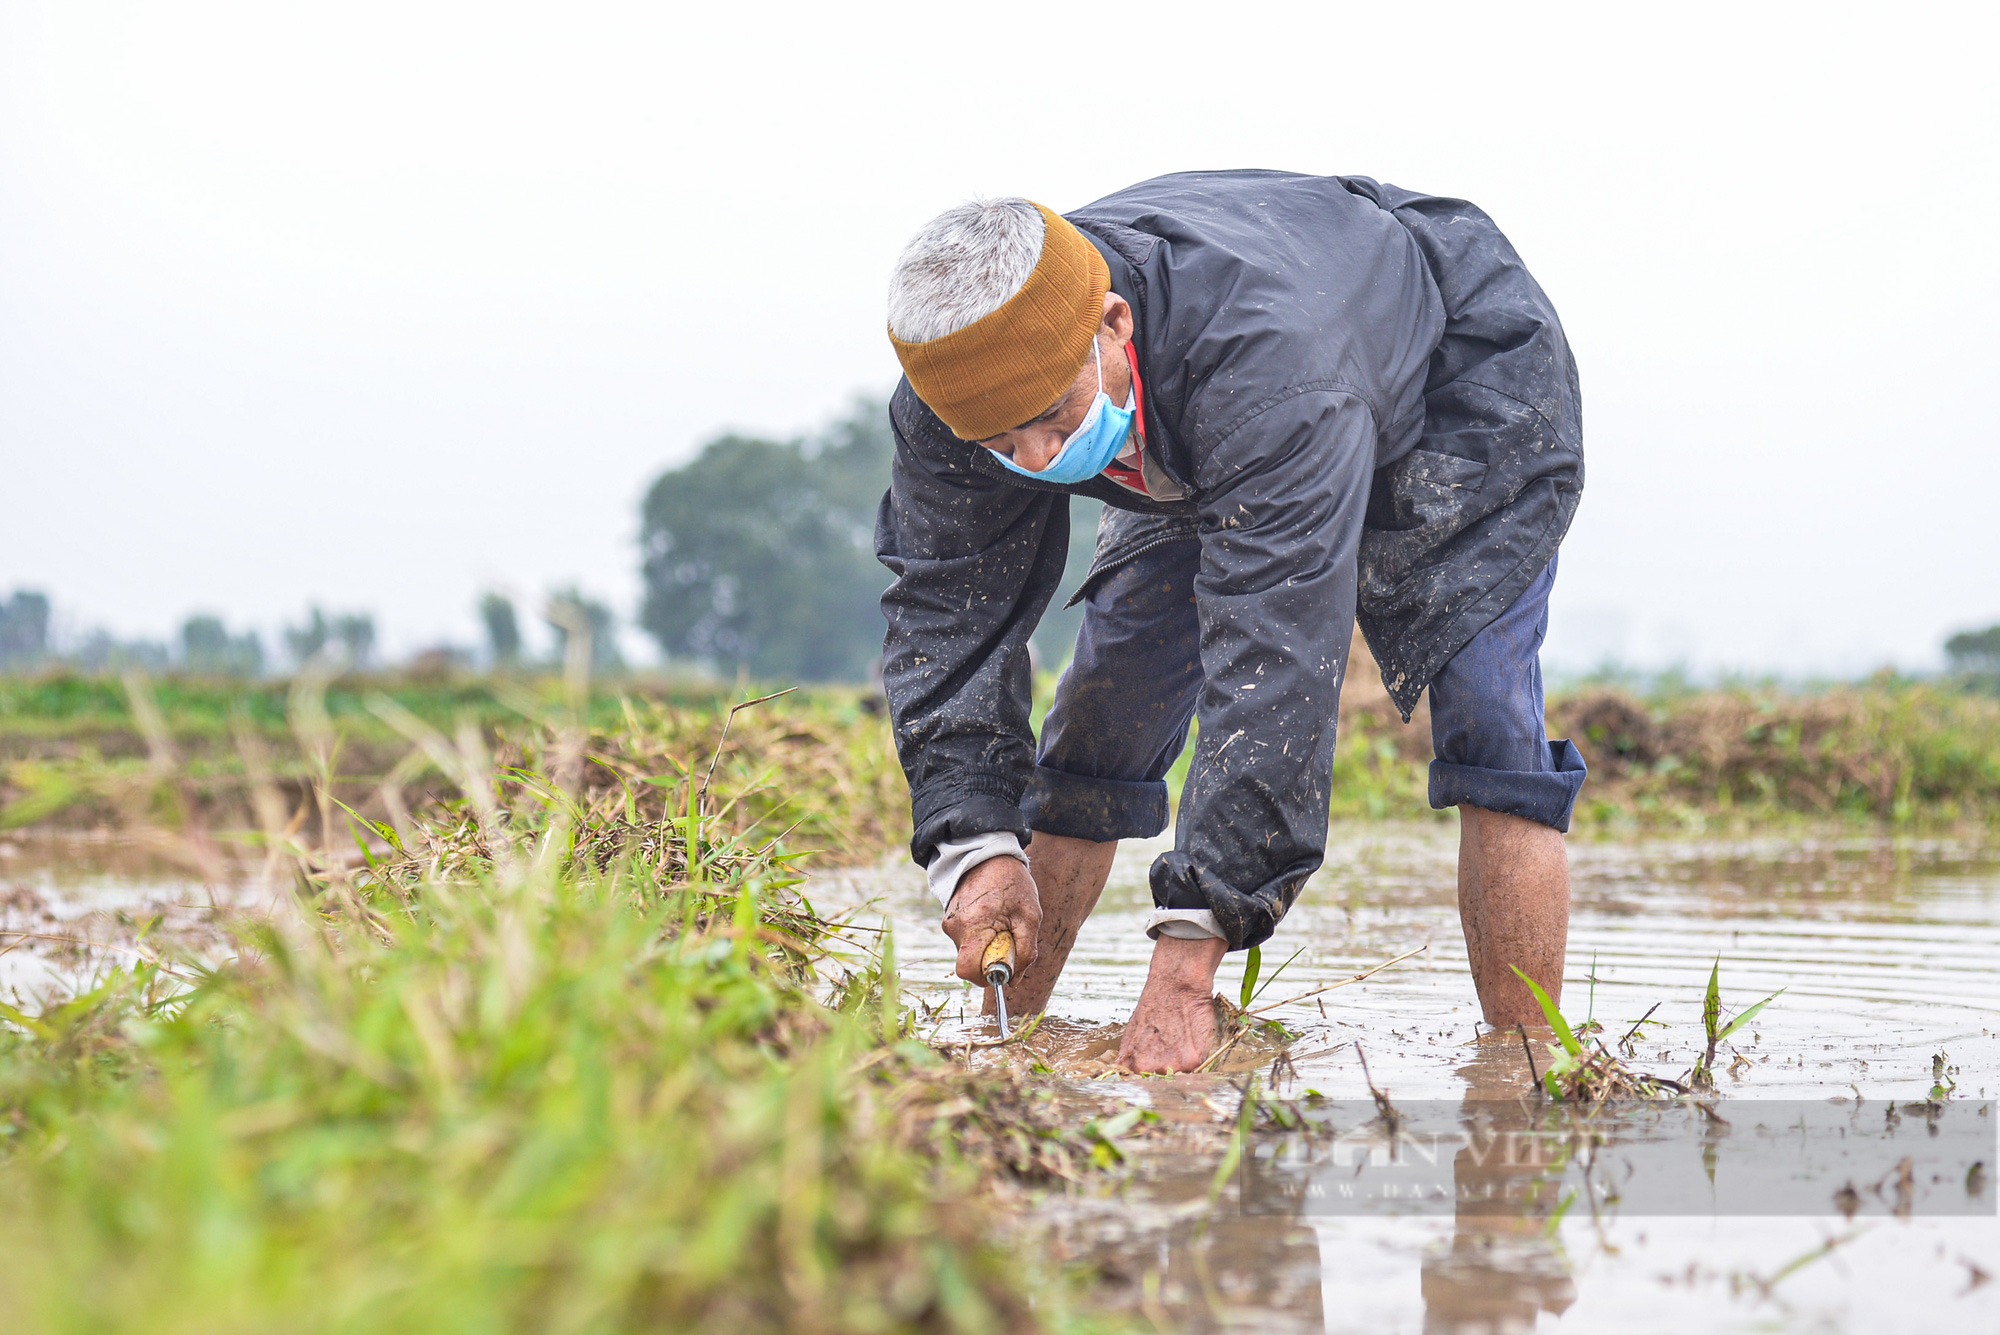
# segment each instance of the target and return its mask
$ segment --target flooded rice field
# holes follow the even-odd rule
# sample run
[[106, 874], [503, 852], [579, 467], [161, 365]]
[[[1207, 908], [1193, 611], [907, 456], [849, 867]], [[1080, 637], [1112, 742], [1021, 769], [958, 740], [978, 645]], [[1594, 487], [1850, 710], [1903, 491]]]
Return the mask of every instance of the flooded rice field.
[[[1574, 902], [1564, 1012], [1597, 1021], [1609, 1046], [1651, 1014], [1629, 1045], [1634, 1068], [1680, 1078], [1702, 1048], [1702, 990], [1718, 955], [1725, 1012], [1785, 991], [1724, 1049], [1712, 1112], [1684, 1102], [1628, 1104], [1585, 1117], [1535, 1097], [1519, 1037], [1481, 1033], [1455, 910], [1455, 828], [1425, 824], [1337, 828], [1323, 869], [1265, 951], [1263, 1007], [1424, 948], [1372, 978], [1272, 1012], [1300, 1036], [1286, 1052], [1258, 1037], [1238, 1046], [1212, 1077], [1132, 1078], [1110, 1068], [1118, 1031], [1145, 974], [1146, 868], [1159, 845], [1123, 847], [1103, 904], [1084, 930], [1046, 1022], [1022, 1046], [971, 1051], [971, 1061], [1024, 1069], [1080, 1122], [1095, 1118], [1126, 1157], [1116, 1188], [1018, 1196], [1018, 1245], [1079, 1269], [1108, 1301], [1158, 1329], [1363, 1332], [2000, 1330], [2000, 1220], [1996, 1220], [1995, 1096], [2000, 1096], [2000, 850], [1958, 844], [1837, 837], [1701, 842], [1572, 843]], [[79, 941], [144, 952], [141, 935], [203, 948], [209, 896], [171, 864], [125, 846], [14, 838], [0, 856], [0, 996], [73, 986], [90, 957]], [[817, 877], [810, 890], [821, 908], [865, 906], [893, 923], [903, 982], [943, 1044], [994, 1036], [967, 988], [950, 978], [951, 952], [916, 870], [895, 864]], [[1236, 997], [1243, 957], [1231, 956], [1218, 989]], [[1253, 1077], [1268, 1098], [1240, 1116]]]
[[26, 834], [0, 835], [0, 998], [36, 1003], [65, 994], [84, 982], [106, 958], [128, 964], [160, 958], [161, 950], [181, 958], [210, 956], [221, 945], [214, 924], [217, 909], [254, 907], [257, 896], [240, 888], [204, 886], [183, 864], [147, 846], [99, 837]]
[[[1148, 960], [1146, 867], [1161, 845], [1123, 847], [1102, 905], [1083, 931], [1042, 1033], [1028, 1039], [1064, 1096], [1150, 1108], [1161, 1121], [1124, 1144], [1135, 1166], [1122, 1193], [1041, 1203], [1033, 1220], [1049, 1250], [1094, 1267], [1104, 1286], [1161, 1328], [1395, 1332], [2000, 1329], [2000, 1221], [1995, 1218], [1994, 1096], [2000, 1094], [2000, 853], [1946, 843], [1775, 839], [1727, 843], [1572, 841], [1573, 913], [1564, 1012], [1597, 1019], [1611, 1045], [1651, 1010], [1628, 1060], [1639, 1070], [1680, 1077], [1701, 1051], [1703, 990], [1718, 955], [1725, 1013], [1786, 990], [1724, 1048], [1713, 1117], [1690, 1105], [1622, 1107], [1583, 1120], [1536, 1099], [1518, 1036], [1482, 1036], [1455, 908], [1455, 826], [1336, 828], [1324, 868], [1264, 952], [1264, 974], [1305, 949], [1255, 1004], [1284, 1000], [1421, 946], [1424, 952], [1370, 979], [1275, 1012], [1302, 1035], [1286, 1065], [1268, 1047], [1225, 1064], [1222, 1077], [1131, 1078], [1106, 1069]], [[917, 875], [891, 866], [820, 886], [827, 900], [874, 901], [894, 921], [905, 986], [942, 1008], [940, 1036], [986, 1035]], [[1215, 1180], [1251, 1070], [1306, 1119], [1303, 1129], [1251, 1135], [1245, 1164], [1218, 1190]], [[1403, 1123], [1389, 1138], [1370, 1092], [1370, 1075]], [[1237, 997], [1241, 955], [1226, 961], [1218, 990]]]

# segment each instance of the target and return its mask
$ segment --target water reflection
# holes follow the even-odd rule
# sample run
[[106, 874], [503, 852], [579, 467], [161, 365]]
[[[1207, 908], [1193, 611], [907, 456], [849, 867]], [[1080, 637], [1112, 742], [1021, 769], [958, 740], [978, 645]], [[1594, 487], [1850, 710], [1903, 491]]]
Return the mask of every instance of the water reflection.
[[[1999, 1220], [1983, 1167], [1995, 1154], [1994, 1104], [1986, 1099], [1863, 1102], [1828, 1100], [1641, 1101], [1589, 1109], [1535, 1095], [1521, 1049], [1503, 1037], [1479, 1043], [1457, 1070], [1464, 1089], [1458, 1102], [1411, 1101], [1381, 1113], [1358, 1100], [1322, 1101], [1302, 1109], [1303, 1128], [1254, 1139], [1246, 1155], [1241, 1203], [1246, 1216], [1291, 1212], [1311, 1216], [1320, 1253], [1323, 1329], [1418, 1329], [1417, 1311], [1371, 1311], [1368, 1324], [1355, 1321], [1355, 1274], [1369, 1272], [1368, 1245], [1400, 1236], [1406, 1265], [1418, 1272], [1421, 1329], [1431, 1332], [1527, 1331], [1578, 1306], [1582, 1296], [1569, 1246], [1602, 1261], [1645, 1246], [1648, 1229], [1679, 1240], [1726, 1234], [1745, 1224], [1774, 1237], [1814, 1238], [1774, 1265], [1753, 1265], [1724, 1251], [1688, 1263], [1681, 1278], [1691, 1290], [1711, 1286], [1758, 1304], [1775, 1303], [1777, 1285], [1870, 1231], [1857, 1215], [1900, 1225], [1953, 1219], [1960, 1237], [1990, 1236]], [[1399, 1291], [1377, 1261], [1369, 1284], [1378, 1296]], [[1593, 1283], [1599, 1301], [1634, 1299], [1600, 1278]], [[1656, 1271], [1645, 1283], [1669, 1283]]]
[[1529, 1119], [1520, 1111], [1524, 1060], [1508, 1051], [1502, 1036], [1481, 1043], [1458, 1073], [1466, 1082], [1460, 1117], [1469, 1141], [1453, 1158], [1455, 1223], [1449, 1244], [1425, 1251], [1420, 1267], [1425, 1332], [1512, 1332], [1533, 1330], [1542, 1312], [1559, 1316], [1575, 1304], [1577, 1292], [1569, 1261], [1549, 1222], [1563, 1204], [1554, 1194], [1562, 1179], [1534, 1156], [1508, 1152], [1507, 1121], [1516, 1119], [1524, 1130]]

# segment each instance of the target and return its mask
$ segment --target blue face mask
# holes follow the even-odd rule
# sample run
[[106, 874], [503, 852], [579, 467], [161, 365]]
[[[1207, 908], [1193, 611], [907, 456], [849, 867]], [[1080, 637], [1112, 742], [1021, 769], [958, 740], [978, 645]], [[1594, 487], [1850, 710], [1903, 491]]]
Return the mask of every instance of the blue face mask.
[[1095, 338], [1091, 346], [1097, 361], [1098, 389], [1095, 399], [1079, 427], [1068, 437], [1055, 457], [1040, 472], [1023, 468], [1006, 456], [995, 452], [996, 461], [1015, 473], [1044, 482], [1071, 485], [1086, 481], [1102, 472], [1118, 455], [1131, 429], [1137, 407], [1116, 408], [1103, 388], [1101, 354]]

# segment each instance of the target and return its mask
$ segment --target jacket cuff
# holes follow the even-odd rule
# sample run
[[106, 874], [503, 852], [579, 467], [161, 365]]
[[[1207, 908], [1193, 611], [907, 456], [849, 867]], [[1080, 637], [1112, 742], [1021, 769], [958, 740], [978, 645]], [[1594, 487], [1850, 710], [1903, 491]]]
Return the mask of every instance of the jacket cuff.
[[1318, 858], [1290, 867], [1269, 881], [1247, 892], [1233, 888], [1196, 863], [1188, 854], [1177, 850], [1161, 854], [1151, 866], [1151, 883], [1156, 910], [1207, 910], [1211, 918], [1204, 920], [1195, 915], [1175, 914], [1168, 920], [1210, 921], [1231, 952], [1260, 945], [1271, 936], [1278, 921], [1285, 916], [1307, 879], [1319, 866]]
[[1465, 805], [1529, 819], [1566, 833], [1569, 828], [1573, 809], [1588, 772], [1583, 758], [1570, 740], [1549, 741], [1551, 769], [1546, 771], [1497, 770], [1433, 761], [1430, 768], [1429, 801], [1434, 809]]
[[1007, 770], [961, 767], [919, 788], [912, 793], [913, 835], [910, 846], [912, 857], [920, 866], [928, 867], [942, 842], [967, 840], [981, 835], [1004, 832], [1013, 833], [1024, 847], [1032, 836], [1019, 805], [1024, 779]]
[[1038, 764], [1031, 774], [1020, 806], [1030, 828], [1053, 835], [1102, 842], [1132, 838], [1150, 838], [1162, 833], [1168, 822], [1168, 788], [1164, 781], [1124, 781], [1083, 776]]

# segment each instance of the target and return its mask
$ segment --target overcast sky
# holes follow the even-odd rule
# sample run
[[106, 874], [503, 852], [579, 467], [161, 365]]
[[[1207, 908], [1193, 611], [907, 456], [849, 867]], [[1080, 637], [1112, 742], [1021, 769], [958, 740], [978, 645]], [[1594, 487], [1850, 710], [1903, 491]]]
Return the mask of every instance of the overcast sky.
[[1991, 363], [2000, 347], [2000, 170], [1994, 6], [1259, 4], [563, 5], [0, 3], [0, 587], [46, 590], [68, 625], [163, 637], [195, 609], [272, 632], [311, 601], [375, 611], [391, 650], [476, 638], [473, 601], [488, 586], [529, 598], [574, 580], [629, 613], [637, 599], [636, 505], [649, 480], [720, 431], [804, 432], [897, 374], [881, 325], [886, 269], [922, 220], [970, 193], [1025, 194], [1065, 211], [1155, 173], [1235, 165], [1364, 175], [1480, 203], [1507, 231], [1562, 313], [1582, 368], [1589, 479], [1555, 593], [1550, 658], [1802, 673], [1933, 665], [1950, 630], [2000, 620], [2000, 466]]

